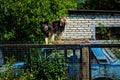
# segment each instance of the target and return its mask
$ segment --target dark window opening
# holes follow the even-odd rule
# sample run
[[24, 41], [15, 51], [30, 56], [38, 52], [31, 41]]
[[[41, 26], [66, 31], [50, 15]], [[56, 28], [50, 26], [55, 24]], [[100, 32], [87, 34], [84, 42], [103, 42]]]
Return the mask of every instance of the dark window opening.
[[96, 33], [96, 39], [99, 40], [120, 40], [120, 27], [97, 27], [95, 28], [96, 32], [95, 35]]

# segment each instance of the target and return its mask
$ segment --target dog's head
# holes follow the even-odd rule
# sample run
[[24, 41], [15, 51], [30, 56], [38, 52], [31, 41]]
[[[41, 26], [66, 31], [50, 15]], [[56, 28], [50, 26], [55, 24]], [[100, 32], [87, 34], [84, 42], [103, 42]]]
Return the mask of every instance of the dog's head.
[[62, 17], [61, 19], [60, 17], [60, 26], [65, 26], [66, 20], [67, 20], [66, 17]]

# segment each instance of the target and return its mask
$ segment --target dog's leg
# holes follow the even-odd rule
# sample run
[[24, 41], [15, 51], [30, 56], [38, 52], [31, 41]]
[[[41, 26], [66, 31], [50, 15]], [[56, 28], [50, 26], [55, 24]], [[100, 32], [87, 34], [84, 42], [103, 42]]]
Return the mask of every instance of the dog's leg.
[[54, 33], [51, 37], [51, 43], [54, 43], [55, 36]]
[[58, 37], [58, 43], [61, 43], [62, 41], [62, 34], [59, 34]]
[[48, 44], [48, 37], [45, 38], [45, 43]]

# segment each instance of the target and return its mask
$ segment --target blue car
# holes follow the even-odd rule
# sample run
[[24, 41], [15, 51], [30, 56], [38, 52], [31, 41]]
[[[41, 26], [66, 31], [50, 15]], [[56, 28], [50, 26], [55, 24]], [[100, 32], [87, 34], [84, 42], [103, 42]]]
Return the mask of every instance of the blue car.
[[11, 65], [12, 64], [4, 64], [4, 59], [2, 51], [0, 49], [0, 74], [2, 74], [4, 72], [8, 71], [12, 71], [17, 75], [21, 74], [22, 70], [20, 69], [24, 69], [24, 68], [26, 64], [25, 62], [16, 62]]
[[[111, 49], [105, 48], [90, 48], [91, 56], [90, 60], [91, 64], [90, 73], [91, 71], [91, 76], [92, 80], [107, 80], [105, 79], [110, 80], [120, 80], [120, 60], [109, 50]], [[77, 77], [81, 75], [80, 73], [81, 53], [80, 49], [71, 50], [73, 49], [71, 49], [66, 51], [62, 50], [58, 51], [60, 50], [57, 51], [53, 49], [49, 48], [43, 48], [42, 51], [43, 52], [45, 57], [49, 57], [54, 58], [54, 56], [56, 52], [63, 56], [64, 56], [64, 52], [66, 52], [67, 56], [66, 57], [68, 65], [68, 73], [71, 78], [71, 79]], [[25, 64], [25, 62], [17, 62], [10, 66], [6, 65], [4, 65], [4, 60], [1, 49], [0, 52], [0, 73], [7, 71], [7, 70], [12, 68], [13, 72], [18, 73], [16, 74], [20, 74], [22, 66], [23, 68]]]
[[97, 80], [98, 78], [99, 80], [102, 79], [108, 78], [110, 80], [119, 80], [120, 78], [120, 60], [118, 59], [117, 58], [108, 48], [91, 48], [91, 50], [93, 54], [94, 57], [91, 59], [92, 64], [91, 62], [91, 72], [92, 78]]
[[[105, 79], [110, 80], [119, 80], [120, 78], [120, 60], [109, 50], [111, 49], [105, 48], [92, 48], [90, 49], [91, 53], [91, 70], [90, 68], [91, 72], [91, 76], [92, 80], [107, 80]], [[68, 67], [68, 73], [71, 78], [76, 78], [74, 77], [80, 76], [80, 52], [82, 51], [75, 49], [77, 50], [71, 51], [73, 50], [69, 50], [67, 51]], [[44, 51], [45, 57], [46, 57], [50, 56], [53, 50], [54, 49], [42, 49], [43, 53]]]

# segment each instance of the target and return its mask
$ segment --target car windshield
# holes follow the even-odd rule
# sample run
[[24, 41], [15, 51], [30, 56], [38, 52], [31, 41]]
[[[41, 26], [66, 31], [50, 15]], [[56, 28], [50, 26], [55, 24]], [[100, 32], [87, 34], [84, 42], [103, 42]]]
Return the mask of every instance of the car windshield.
[[100, 64], [104, 64], [108, 63], [108, 61], [105, 55], [104, 55], [102, 50], [100, 49], [102, 48], [91, 48], [92, 51]]
[[102, 50], [105, 55], [108, 59], [109, 61], [113, 63], [114, 62], [118, 59], [117, 58], [108, 48], [102, 48]]

